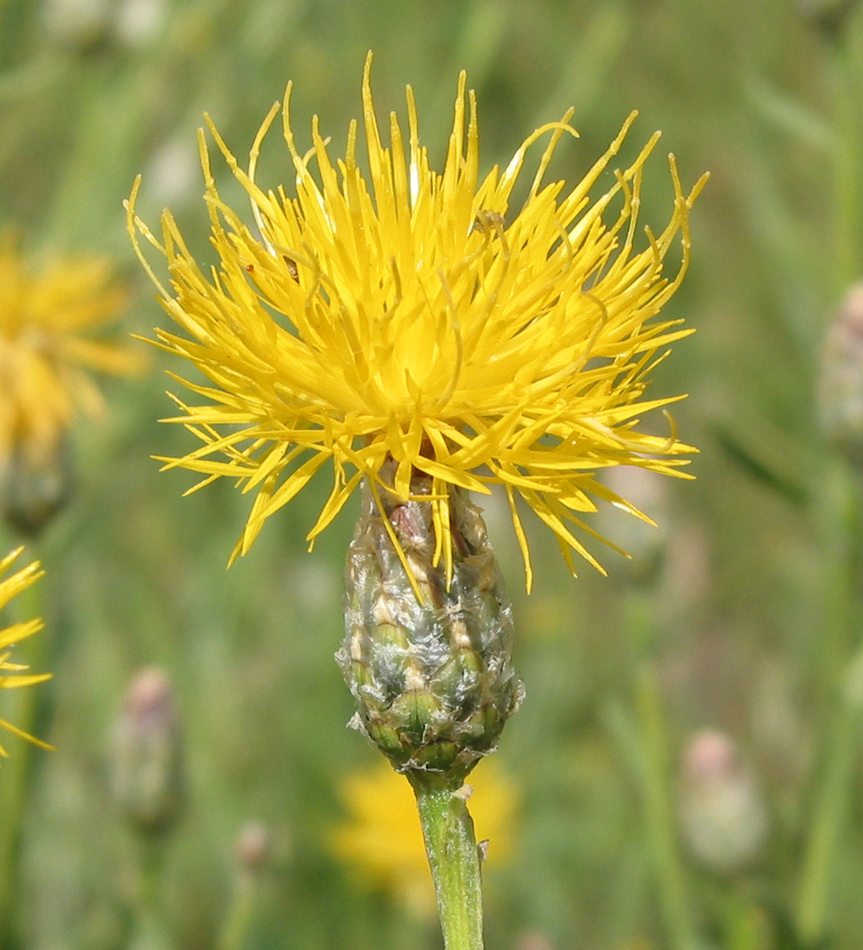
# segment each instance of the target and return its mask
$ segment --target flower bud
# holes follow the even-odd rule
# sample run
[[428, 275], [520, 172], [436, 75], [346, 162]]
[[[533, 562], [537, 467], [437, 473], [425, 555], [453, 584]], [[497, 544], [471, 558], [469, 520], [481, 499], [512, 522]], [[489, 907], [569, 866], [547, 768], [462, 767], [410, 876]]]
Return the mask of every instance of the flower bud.
[[155, 668], [147, 668], [138, 673], [128, 691], [124, 709], [116, 725], [113, 744], [112, 777], [113, 796], [127, 817], [143, 831], [163, 830], [174, 822], [181, 806], [183, 791], [183, 774], [181, 730], [172, 687], [165, 673]]
[[828, 332], [821, 356], [819, 395], [819, 405], [822, 427], [828, 438], [840, 447], [854, 464], [863, 466], [863, 283], [858, 283], [848, 292]]
[[752, 773], [740, 759], [737, 748], [730, 738], [717, 730], [703, 730], [692, 739], [684, 754], [680, 795], [680, 820], [685, 842], [694, 857], [706, 867], [718, 873], [731, 874], [743, 870], [756, 859], [764, 843], [767, 831], [767, 815], [763, 799]]
[[272, 837], [269, 827], [261, 821], [249, 821], [241, 828], [236, 841], [236, 855], [238, 864], [243, 871], [251, 873], [257, 873], [267, 866], [270, 860], [272, 848]]
[[180, 206], [187, 204], [192, 197], [197, 197], [199, 172], [196, 149], [182, 140], [172, 140], [166, 142], [154, 152], [150, 160], [147, 176], [151, 192], [157, 201]]
[[827, 36], [836, 37], [840, 34], [857, 5], [859, 0], [798, 0], [797, 5], [799, 12], [804, 19], [823, 31]]
[[[450, 488], [450, 517], [454, 551], [452, 575], [448, 585], [443, 565], [434, 565], [435, 534], [429, 502], [401, 501], [386, 493], [381, 494], [382, 513], [367, 484], [363, 490], [363, 510], [348, 554], [346, 576], [346, 638], [336, 657], [359, 709], [352, 724], [371, 738], [399, 771], [423, 770], [444, 773], [453, 778], [466, 776], [478, 759], [492, 751], [507, 718], [519, 707], [524, 691], [511, 663], [512, 613], [508, 596], [479, 511], [460, 488]], [[415, 475], [411, 487], [412, 496], [430, 493], [430, 479]], [[410, 575], [388, 531], [384, 517], [401, 547]]]
[[116, 14], [115, 32], [120, 41], [133, 48], [145, 46], [154, 40], [163, 28], [168, 12], [166, 0], [123, 0]]
[[63, 439], [49, 452], [29, 452], [24, 448], [13, 451], [0, 465], [0, 496], [6, 521], [19, 532], [28, 536], [37, 536], [70, 499], [73, 479], [71, 453], [67, 440]]
[[47, 0], [43, 8], [42, 15], [44, 27], [49, 36], [66, 44], [85, 50], [93, 47], [104, 41], [107, 37], [112, 10], [111, 0]]
[[[668, 507], [667, 490], [663, 479], [658, 474], [636, 466], [621, 465], [608, 468], [602, 475], [602, 482], [620, 498], [625, 498], [628, 515], [624, 517], [617, 509], [625, 506], [616, 501], [614, 510], [602, 509], [602, 531], [615, 538], [615, 543], [631, 557], [626, 566], [631, 580], [642, 581], [651, 580], [661, 566], [665, 552], [668, 538], [667, 530], [660, 526], [668, 523]], [[651, 523], [631, 514], [632, 507], [657, 523]]]
[[515, 950], [553, 950], [553, 945], [548, 937], [540, 931], [532, 930], [525, 930], [516, 937], [515, 946]]

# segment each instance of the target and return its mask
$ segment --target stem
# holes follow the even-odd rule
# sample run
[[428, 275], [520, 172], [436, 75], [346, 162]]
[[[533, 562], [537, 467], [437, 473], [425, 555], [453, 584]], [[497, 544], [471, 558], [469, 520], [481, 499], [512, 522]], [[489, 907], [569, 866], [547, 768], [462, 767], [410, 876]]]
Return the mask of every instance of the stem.
[[238, 877], [232, 900], [227, 913], [217, 945], [219, 950], [241, 950], [247, 944], [258, 901], [258, 876], [244, 869]]
[[659, 901], [668, 934], [669, 944], [675, 950], [692, 950], [699, 945], [688, 902], [685, 871], [677, 848], [673, 811], [668, 785], [668, 772], [665, 725], [658, 685], [652, 668], [646, 662], [636, 675], [636, 699], [643, 752], [642, 781], [642, 793], [645, 811], [649, 845], [652, 853], [657, 879]]
[[[821, 769], [804, 855], [795, 911], [797, 931], [807, 947], [825, 941], [830, 929], [832, 892], [841, 873], [845, 831], [854, 801], [855, 764], [859, 746], [860, 710], [851, 705], [845, 692], [848, 674], [857, 666], [855, 661], [848, 662], [849, 649], [862, 650], [856, 635], [860, 617], [859, 570], [860, 495], [853, 473], [843, 460], [827, 460], [824, 513], [826, 533], [825, 556], [825, 613], [819, 651], [820, 663], [821, 706], [829, 708], [825, 720], [827, 755]], [[846, 17], [835, 40], [828, 65], [833, 86], [836, 139], [833, 168], [834, 181], [835, 293], [844, 294], [852, 282], [860, 278], [860, 255], [863, 248], [863, 196], [859, 173], [863, 144], [859, 119], [861, 91], [854, 70], [860, 42], [850, 33]]]
[[835, 273], [838, 293], [843, 293], [852, 282], [860, 278], [860, 253], [863, 248], [863, 189], [861, 185], [859, 171], [863, 148], [859, 117], [859, 92], [855, 85], [854, 65], [856, 49], [850, 48], [853, 41], [846, 28], [835, 41], [830, 64], [834, 96], [834, 119], [836, 127], [836, 144], [834, 154], [834, 180], [835, 202], [834, 220], [835, 246]]
[[131, 950], [171, 950], [173, 943], [164, 916], [161, 897], [167, 840], [163, 835], [144, 833], [135, 840], [138, 865], [138, 885], [134, 910], [134, 920], [133, 931], [129, 946]]
[[[860, 665], [863, 648], [859, 641], [852, 643], [860, 616], [857, 566], [861, 511], [859, 489], [849, 468], [838, 458], [825, 479], [825, 526], [826, 544], [824, 588], [826, 600], [822, 635], [823, 651], [821, 675], [822, 705], [826, 707], [822, 736], [826, 754], [818, 772], [818, 780], [802, 864], [796, 911], [796, 921], [799, 935], [807, 946], [816, 944], [828, 934], [831, 923], [831, 905], [834, 889], [841, 873], [845, 832], [853, 807], [855, 783], [855, 764], [860, 743], [859, 733], [861, 717], [858, 701], [849, 696], [849, 680], [853, 680]], [[852, 644], [858, 653], [849, 661], [848, 657]]]
[[435, 774], [413, 772], [409, 778], [415, 792], [427, 853], [436, 891], [445, 950], [483, 950], [480, 860], [476, 842], [473, 822], [467, 807], [470, 787]]
[[840, 699], [842, 708], [838, 709], [833, 724], [834, 730], [822, 781], [820, 787], [805, 852], [797, 910], [797, 923], [800, 936], [806, 946], [817, 944], [825, 936], [830, 920], [832, 890], [838, 875], [838, 855], [843, 842], [843, 832], [849, 813], [853, 791], [854, 763], [858, 742], [859, 716]]
[[627, 633], [633, 656], [633, 693], [636, 721], [629, 731], [633, 739], [627, 742], [631, 749], [643, 805], [648, 845], [655, 873], [658, 903], [667, 934], [668, 946], [674, 950], [692, 950], [700, 946], [697, 928], [690, 905], [686, 870], [677, 842], [674, 808], [669, 779], [668, 734], [660, 687], [652, 658], [657, 634], [654, 617], [655, 605], [652, 597], [644, 591], [632, 591], [625, 603]]

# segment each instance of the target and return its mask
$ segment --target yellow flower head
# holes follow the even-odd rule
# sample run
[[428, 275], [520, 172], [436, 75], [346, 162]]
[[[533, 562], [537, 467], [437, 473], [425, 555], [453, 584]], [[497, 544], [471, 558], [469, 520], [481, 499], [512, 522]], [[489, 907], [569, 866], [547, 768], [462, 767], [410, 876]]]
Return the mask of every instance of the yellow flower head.
[[[676, 399], [643, 400], [647, 374], [670, 344], [688, 334], [675, 320], [653, 320], [681, 282], [689, 257], [688, 215], [703, 180], [686, 196], [670, 158], [675, 197], [671, 221], [657, 236], [648, 231], [637, 251], [637, 223], [643, 167], [659, 136], [653, 136], [629, 168], [616, 174], [608, 192], [593, 201], [588, 195], [620, 147], [634, 116], [575, 188], [542, 180], [561, 136], [578, 134], [568, 123], [571, 113], [529, 135], [504, 170], [496, 166], [481, 178], [476, 99], [460, 75], [452, 133], [442, 174], [431, 169], [419, 133], [413, 94], [407, 89], [408, 133], [406, 141], [395, 113], [389, 118], [389, 146], [384, 145], [373, 107], [368, 60], [363, 81], [363, 123], [369, 175], [359, 169], [358, 124], [350, 123], [345, 158], [332, 161], [316, 117], [312, 124], [312, 149], [304, 155], [295, 142], [289, 118], [290, 84], [282, 108], [284, 136], [293, 164], [293, 188], [264, 191], [254, 182], [259, 146], [281, 106], [275, 104], [253, 144], [247, 172], [242, 169], [209, 120], [209, 129], [232, 172], [250, 197], [258, 235], [220, 198], [200, 132], [207, 205], [219, 267], [204, 271], [191, 255], [169, 211], [163, 214], [161, 241], [134, 215], [135, 188], [129, 206], [129, 230], [142, 262], [159, 288], [162, 305], [185, 333], [157, 332], [161, 347], [193, 362], [211, 383], [181, 382], [204, 401], [170, 421], [185, 423], [203, 444], [183, 458], [165, 461], [206, 475], [193, 490], [221, 476], [233, 476], [257, 494], [234, 556], [246, 553], [267, 518], [296, 495], [322, 465], [332, 464], [333, 489], [308, 537], [311, 542], [328, 526], [365, 475], [377, 497], [382, 488], [406, 501], [415, 469], [432, 478], [431, 502], [441, 556], [449, 569], [449, 485], [487, 493], [491, 484], [504, 485], [530, 580], [528, 549], [516, 505], [518, 496], [553, 530], [571, 567], [570, 548], [597, 564], [567, 525], [592, 533], [580, 516], [596, 509], [594, 498], [610, 499], [639, 514], [596, 480], [597, 469], [624, 463], [676, 475], [689, 445], [637, 431], [638, 415]], [[549, 138], [521, 208], [510, 206], [529, 148], [545, 135]], [[139, 233], [167, 258], [172, 289], [161, 285], [141, 252]], [[663, 261], [679, 233], [683, 260], [673, 277], [665, 276]], [[388, 458], [396, 463], [391, 482], [381, 475]]]
[[[43, 624], [39, 618], [17, 623], [0, 630], [0, 690], [4, 689], [30, 686], [51, 678], [51, 674], [23, 675], [27, 667], [10, 661], [11, 649], [17, 643], [42, 629]], [[43, 575], [38, 562], [33, 563], [0, 581], [0, 611], [18, 594]], [[0, 718], [0, 727], [45, 748], [51, 747]], [[0, 577], [6, 572], [22, 551], [18, 548], [0, 561]], [[0, 756], [6, 757], [8, 753], [0, 744]]]
[[[435, 910], [435, 897], [414, 796], [409, 783], [382, 759], [370, 768], [347, 777], [341, 789], [350, 818], [334, 830], [331, 841], [332, 850], [365, 886], [388, 893], [420, 916], [432, 916]], [[519, 797], [513, 784], [494, 762], [486, 759], [479, 764], [469, 778], [473, 793], [470, 799], [470, 810], [476, 825], [477, 841], [489, 840], [489, 849], [485, 869], [493, 871], [506, 863], [514, 849], [512, 830]]]
[[83, 337], [79, 334], [116, 316], [126, 300], [126, 292], [112, 283], [108, 261], [91, 257], [55, 261], [38, 273], [31, 271], [10, 234], [0, 239], [0, 463], [19, 451], [34, 465], [51, 458], [77, 410], [93, 412], [102, 408], [101, 397], [87, 370], [119, 374], [131, 372], [141, 361], [121, 347]]

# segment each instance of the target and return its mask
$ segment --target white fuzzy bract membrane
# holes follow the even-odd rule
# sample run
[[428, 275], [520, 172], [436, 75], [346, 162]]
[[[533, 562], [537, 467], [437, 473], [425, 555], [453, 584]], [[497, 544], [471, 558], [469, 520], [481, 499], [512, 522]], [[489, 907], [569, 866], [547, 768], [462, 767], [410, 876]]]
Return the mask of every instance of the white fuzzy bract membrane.
[[[671, 344], [691, 332], [672, 320], [653, 320], [682, 281], [689, 259], [688, 213], [707, 176], [685, 195], [670, 156], [675, 195], [672, 218], [661, 233], [642, 238], [643, 250], [635, 249], [643, 167], [659, 136], [654, 136], [606, 194], [592, 201], [588, 194], [619, 149], [635, 115], [584, 178], [568, 193], [563, 182], [543, 184], [543, 176], [562, 135], [576, 135], [567, 115], [529, 135], [503, 171], [497, 166], [480, 179], [476, 99], [460, 75], [452, 130], [443, 173], [432, 171], [419, 135], [413, 95], [407, 88], [408, 141], [393, 113], [386, 148], [374, 113], [367, 61], [363, 84], [363, 124], [370, 175], [365, 179], [357, 162], [358, 126], [350, 124], [345, 157], [332, 161], [316, 117], [312, 124], [312, 149], [302, 155], [291, 132], [288, 92], [262, 125], [244, 171], [208, 119], [214, 141], [252, 202], [258, 235], [219, 197], [202, 131], [201, 152], [217, 267], [207, 273], [197, 265], [169, 212], [163, 213], [161, 240], [134, 214], [137, 183], [128, 207], [129, 229], [142, 262], [159, 288], [162, 305], [185, 333], [156, 330], [161, 347], [194, 363], [210, 384], [181, 380], [204, 403], [180, 404], [183, 422], [202, 444], [183, 458], [163, 460], [206, 475], [192, 491], [223, 475], [236, 478], [257, 495], [234, 556], [246, 553], [267, 518], [294, 497], [326, 462], [333, 464], [333, 489], [308, 537], [311, 542], [330, 524], [365, 475], [373, 487], [407, 500], [416, 470], [429, 476], [439, 559], [451, 565], [448, 485], [486, 493], [491, 483], [505, 486], [531, 586], [529, 553], [516, 503], [519, 497], [552, 529], [570, 565], [572, 549], [599, 568], [570, 526], [595, 534], [582, 520], [600, 497], [638, 512], [596, 481], [597, 469], [623, 463], [675, 475], [692, 449], [671, 435], [659, 438], [637, 431], [638, 416], [683, 397], [643, 400], [647, 375]], [[293, 188], [264, 192], [254, 181], [261, 142], [280, 109], [294, 173]], [[525, 202], [514, 212], [509, 203], [530, 147], [548, 137]], [[162, 286], [142, 253], [141, 236], [167, 257], [171, 289]], [[679, 235], [683, 257], [674, 277], [663, 276], [663, 260]], [[389, 456], [398, 463], [393, 483], [384, 483], [379, 471]]]

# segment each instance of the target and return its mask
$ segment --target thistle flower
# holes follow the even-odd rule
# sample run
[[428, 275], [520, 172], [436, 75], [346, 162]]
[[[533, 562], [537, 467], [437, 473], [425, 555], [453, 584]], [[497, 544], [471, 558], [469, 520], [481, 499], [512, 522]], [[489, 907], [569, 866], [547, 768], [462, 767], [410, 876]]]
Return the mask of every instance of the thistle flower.
[[125, 303], [126, 292], [112, 281], [110, 264], [103, 258], [87, 257], [55, 261], [39, 272], [32, 270], [9, 234], [0, 239], [0, 444], [0, 473], [4, 480], [4, 507], [6, 516], [22, 530], [35, 530], [42, 526], [66, 499], [69, 477], [64, 438], [76, 413], [98, 414], [104, 402], [88, 371], [122, 375], [136, 370], [142, 361], [124, 347], [87, 337], [83, 333], [113, 318]]
[[[336, 827], [331, 838], [331, 850], [351, 870], [357, 872], [357, 878], [363, 885], [389, 894], [418, 916], [430, 916], [434, 911], [434, 893], [427, 867], [422, 835], [413, 796], [407, 783], [381, 762], [371, 768], [350, 774], [341, 786], [341, 795], [348, 813], [346, 820]], [[512, 856], [515, 848], [512, 831], [519, 798], [518, 791], [506, 774], [492, 762], [487, 762], [473, 773], [471, 803], [479, 838], [489, 841], [486, 867], [501, 869]]]
[[[221, 154], [250, 199], [258, 236], [219, 195], [203, 130], [199, 141], [213, 245], [220, 263], [207, 271], [197, 264], [169, 211], [163, 212], [160, 240], [134, 212], [140, 178], [127, 205], [130, 240], [180, 333], [157, 329], [157, 346], [190, 361], [206, 381], [180, 380], [201, 402], [176, 401], [182, 413], [168, 421], [183, 424], [202, 444], [182, 457], [162, 461], [204, 475], [191, 492], [227, 475], [255, 494], [248, 520], [231, 558], [247, 553], [268, 517], [293, 499], [325, 464], [332, 465], [333, 487], [307, 538], [312, 544], [361, 485], [364, 502], [346, 563], [345, 640], [336, 657], [357, 704], [356, 724], [407, 777], [415, 793], [447, 949], [483, 946], [479, 857], [464, 779], [494, 745], [524, 695], [511, 659], [512, 611], [481, 516], [466, 494], [504, 487], [531, 589], [532, 571], [518, 504], [524, 503], [552, 530], [573, 573], [573, 551], [602, 570], [571, 527], [600, 538], [581, 518], [604, 499], [647, 518], [596, 479], [600, 469], [626, 464], [676, 476], [692, 449], [671, 433], [663, 438], [638, 430], [639, 416], [683, 397], [644, 399], [649, 371], [688, 330], [657, 316], [682, 281], [689, 259], [688, 214], [705, 178], [685, 195], [671, 156], [674, 208], [668, 225], [635, 247], [643, 170], [658, 133], [604, 195], [592, 201], [590, 192], [619, 150], [635, 115], [575, 188], [542, 182], [562, 135], [576, 135], [568, 114], [530, 134], [507, 165], [480, 176], [477, 102], [460, 74], [447, 156], [441, 174], [430, 168], [409, 86], [407, 137], [392, 113], [385, 147], [374, 110], [367, 57], [362, 89], [367, 178], [358, 165], [358, 123], [349, 124], [345, 157], [332, 162], [317, 116], [312, 121], [312, 150], [301, 153], [290, 123], [290, 86], [260, 127], [244, 171], [208, 117], [207, 124]], [[265, 191], [254, 182], [260, 147], [280, 109], [295, 187]], [[530, 148], [546, 135], [548, 140], [520, 210], [511, 205]], [[166, 258], [171, 288], [162, 284], [144, 254], [147, 242]], [[683, 252], [675, 274], [665, 275], [665, 260], [679, 233]]]
[[[553, 531], [571, 568], [573, 551], [600, 567], [571, 527], [594, 535], [582, 518], [601, 498], [641, 514], [596, 479], [597, 470], [625, 463], [676, 476], [692, 449], [675, 437], [650, 435], [637, 428], [639, 416], [683, 397], [644, 398], [649, 373], [671, 344], [691, 332], [672, 319], [654, 320], [683, 279], [689, 257], [688, 213], [705, 179], [685, 194], [670, 156], [675, 198], [670, 222], [636, 249], [643, 168], [658, 138], [655, 134], [604, 195], [591, 201], [589, 194], [620, 148], [635, 115], [581, 181], [567, 192], [563, 182], [542, 183], [561, 136], [576, 135], [567, 115], [532, 132], [504, 169], [495, 166], [481, 178], [476, 98], [460, 75], [452, 133], [442, 174], [433, 170], [421, 144], [413, 94], [407, 89], [408, 136], [393, 113], [385, 147], [373, 106], [368, 59], [362, 83], [363, 117], [369, 176], [360, 171], [357, 122], [349, 125], [345, 157], [333, 162], [317, 118], [312, 122], [312, 149], [304, 154], [294, 140], [289, 111], [290, 90], [265, 118], [244, 171], [208, 118], [207, 124], [223, 157], [250, 198], [259, 236], [220, 198], [203, 133], [200, 142], [212, 241], [220, 263], [209, 272], [197, 264], [169, 211], [163, 214], [160, 241], [135, 214], [136, 183], [128, 207], [128, 229], [142, 263], [159, 289], [161, 304], [183, 332], [156, 331], [161, 348], [190, 360], [209, 382], [180, 381], [201, 400], [169, 421], [185, 424], [202, 444], [182, 458], [162, 460], [205, 476], [190, 492], [223, 476], [233, 477], [257, 497], [232, 558], [247, 552], [267, 518], [296, 496], [323, 465], [332, 465], [333, 488], [308, 536], [310, 543], [329, 525], [365, 477], [380, 508], [382, 491], [408, 503], [417, 472], [432, 482], [427, 500], [436, 534], [434, 561], [452, 575], [451, 489], [488, 493], [492, 484], [504, 486], [531, 587], [529, 551], [518, 508], [519, 498]], [[294, 175], [294, 190], [265, 191], [254, 182], [260, 146], [280, 108]], [[521, 208], [513, 208], [513, 195], [531, 147], [549, 137]], [[171, 289], [161, 283], [144, 256], [141, 236], [166, 257]], [[679, 234], [683, 261], [670, 277], [663, 262]]]
[[125, 375], [140, 365], [140, 359], [124, 347], [79, 335], [114, 318], [126, 301], [126, 292], [112, 281], [111, 267], [106, 259], [91, 257], [54, 261], [38, 274], [32, 271], [10, 237], [0, 240], [0, 374], [3, 384], [0, 394], [0, 460], [19, 450], [34, 459], [51, 456], [77, 411], [93, 414], [104, 408], [101, 396], [88, 371]]
[[[41, 630], [43, 625], [40, 619], [31, 620], [15, 623], [0, 631], [0, 690], [31, 686], [51, 678], [51, 674], [24, 675], [27, 666], [10, 661], [11, 653], [15, 644]], [[0, 581], [0, 610], [6, 607], [13, 598], [42, 576], [44, 572], [40, 570], [39, 561], [33, 563]], [[51, 747], [4, 720], [0, 718], [0, 727], [46, 749]], [[21, 552], [23, 548], [19, 548], [0, 560], [0, 577], [6, 572]], [[0, 744], [0, 756], [8, 757], [6, 750]]]

